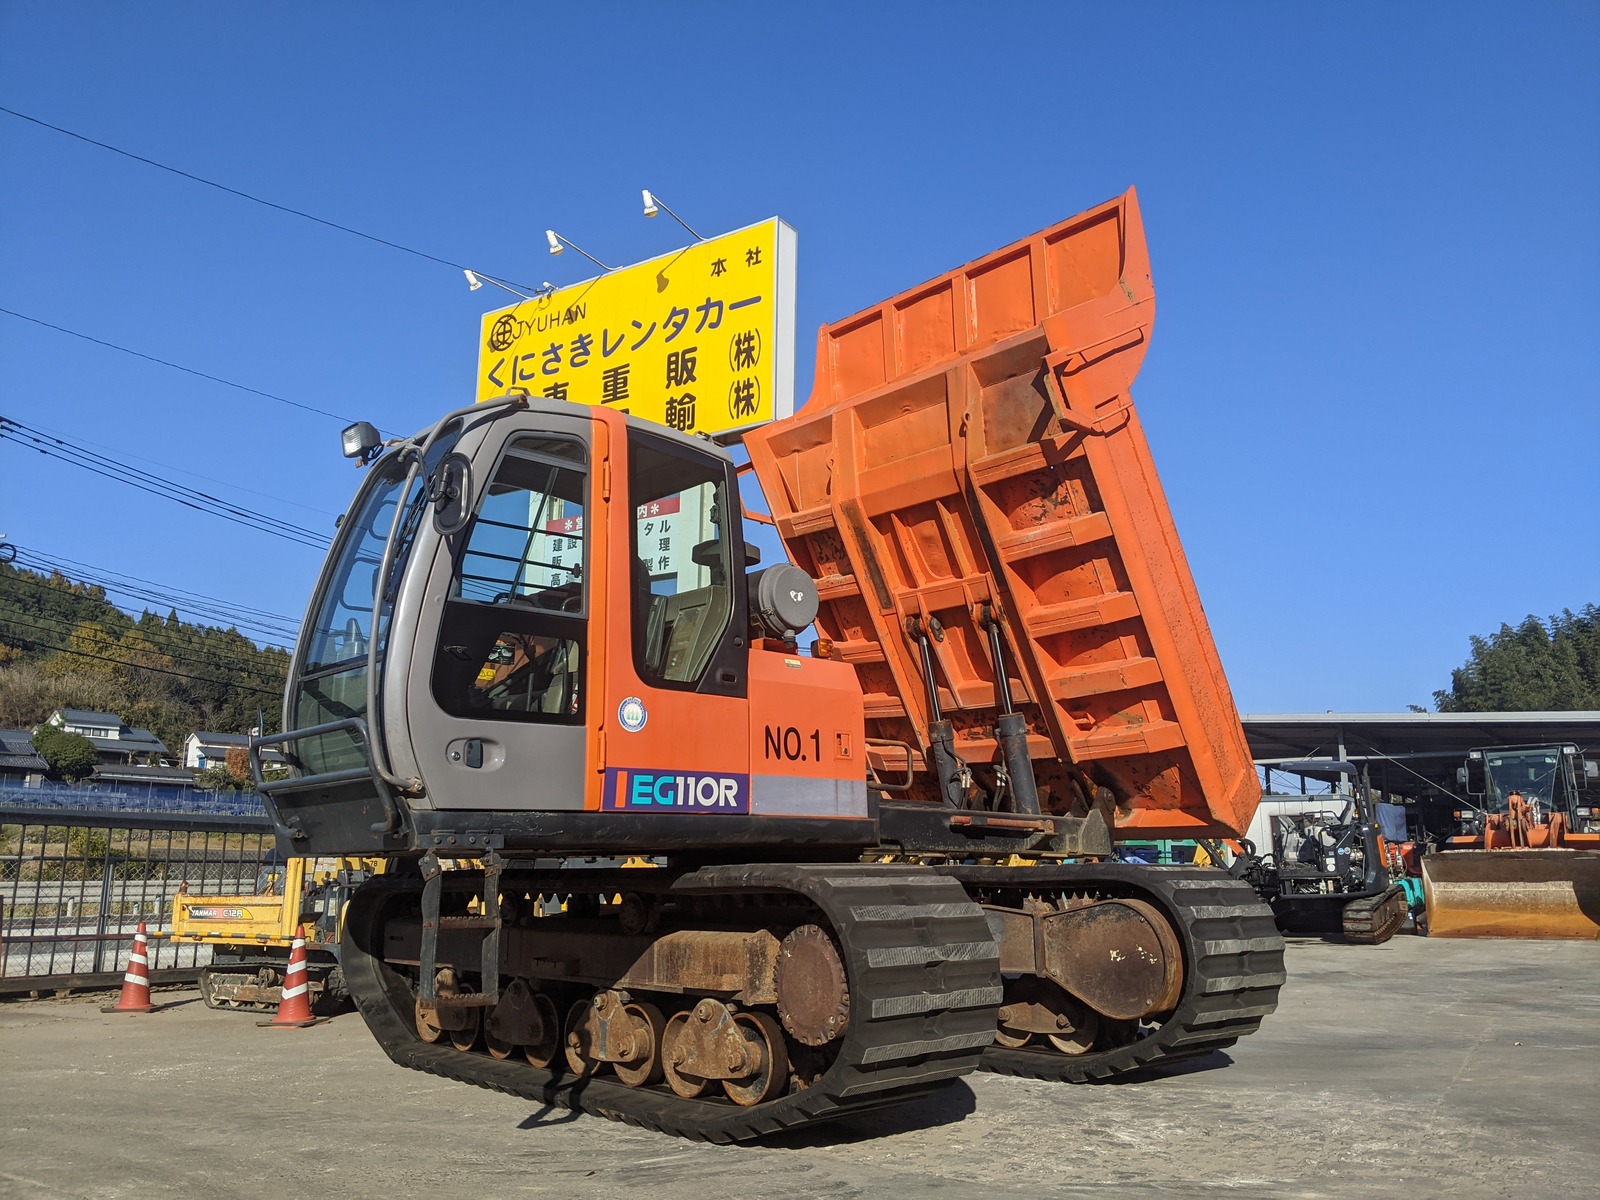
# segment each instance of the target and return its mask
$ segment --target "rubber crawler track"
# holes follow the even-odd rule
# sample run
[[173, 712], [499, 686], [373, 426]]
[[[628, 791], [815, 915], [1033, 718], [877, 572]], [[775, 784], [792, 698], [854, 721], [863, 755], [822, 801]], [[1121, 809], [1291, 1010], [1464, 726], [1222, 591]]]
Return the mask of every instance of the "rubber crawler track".
[[1376, 896], [1351, 902], [1342, 911], [1342, 928], [1344, 939], [1351, 943], [1376, 945], [1388, 941], [1401, 927], [1408, 912], [1408, 907], [1403, 890], [1396, 886]]
[[383, 876], [363, 884], [347, 910], [343, 962], [348, 988], [380, 1046], [397, 1064], [553, 1105], [592, 1113], [670, 1134], [717, 1142], [743, 1140], [914, 1098], [975, 1069], [993, 1034], [1001, 996], [997, 950], [980, 910], [954, 881], [916, 867], [782, 864], [704, 868], [674, 881], [671, 894], [799, 893], [814, 904], [832, 924], [845, 953], [853, 1019], [831, 1067], [809, 1087], [747, 1109], [721, 1099], [681, 1099], [663, 1087], [635, 1089], [603, 1076], [581, 1077], [420, 1041], [414, 1029], [411, 991], [403, 979], [380, 962], [383, 923], [394, 902], [419, 893], [419, 882]]
[[[255, 983], [255, 972], [244, 968], [215, 970], [209, 967], [201, 970], [198, 982], [203, 1002], [207, 1008], [216, 1011], [251, 1012], [272, 1014], [276, 1012], [281, 1001], [281, 985], [276, 985], [271, 993], [275, 998], [261, 1001], [222, 1000], [218, 998], [215, 990], [217, 977], [238, 976], [241, 982]], [[313, 987], [310, 993], [310, 1002], [314, 1013], [320, 1016], [330, 1016], [353, 1008], [341, 985], [330, 992], [328, 985], [329, 974], [313, 973], [310, 978]], [[268, 964], [280, 970], [285, 963], [272, 962]]]
[[1257, 1029], [1262, 1019], [1274, 1011], [1284, 978], [1284, 945], [1270, 910], [1249, 886], [1216, 869], [1106, 863], [1004, 868], [951, 866], [934, 868], [959, 880], [970, 890], [991, 894], [1065, 892], [1146, 899], [1169, 914], [1184, 948], [1186, 975], [1182, 996], [1171, 1017], [1147, 1035], [1120, 1047], [1071, 1056], [1049, 1049], [992, 1046], [983, 1053], [982, 1066], [992, 1072], [1064, 1082], [1101, 1082], [1145, 1072], [1225, 1048]]
[[217, 999], [209, 986], [206, 977], [202, 975], [199, 982], [203, 1002], [207, 1008], [216, 1011], [235, 1011], [265, 1013], [274, 1013], [278, 1007], [276, 1003], [248, 1001], [225, 1001]]

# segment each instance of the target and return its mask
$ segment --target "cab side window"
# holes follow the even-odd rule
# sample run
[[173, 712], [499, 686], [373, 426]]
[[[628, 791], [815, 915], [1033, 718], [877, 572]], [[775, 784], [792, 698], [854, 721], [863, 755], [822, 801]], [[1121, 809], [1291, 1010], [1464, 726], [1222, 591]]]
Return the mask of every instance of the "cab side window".
[[638, 434], [630, 439], [630, 480], [633, 620], [635, 668], [642, 680], [658, 687], [696, 689], [703, 680], [728, 627], [733, 610], [733, 587], [728, 566], [731, 561], [728, 522], [724, 518], [729, 500], [726, 465], [719, 459]]

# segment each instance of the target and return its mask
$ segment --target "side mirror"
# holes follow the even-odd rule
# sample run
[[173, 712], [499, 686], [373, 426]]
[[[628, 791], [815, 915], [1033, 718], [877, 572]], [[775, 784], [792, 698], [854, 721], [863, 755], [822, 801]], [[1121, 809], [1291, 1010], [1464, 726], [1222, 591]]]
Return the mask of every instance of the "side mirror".
[[464, 528], [470, 519], [472, 487], [470, 461], [462, 454], [450, 454], [436, 469], [429, 483], [429, 496], [433, 506], [433, 526], [439, 534], [448, 536]]
[[1465, 773], [1463, 783], [1468, 794], [1472, 796], [1484, 796], [1486, 789], [1486, 778], [1485, 765], [1481, 753], [1470, 752], [1466, 764], [1461, 770]]

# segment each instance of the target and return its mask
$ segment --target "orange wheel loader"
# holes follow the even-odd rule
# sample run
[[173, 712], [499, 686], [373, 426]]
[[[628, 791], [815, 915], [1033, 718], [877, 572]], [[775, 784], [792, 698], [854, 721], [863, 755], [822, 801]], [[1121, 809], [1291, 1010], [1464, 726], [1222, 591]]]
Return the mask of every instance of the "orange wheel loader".
[[1576, 745], [1483, 748], [1471, 750], [1457, 778], [1477, 804], [1454, 812], [1461, 829], [1441, 851], [1422, 856], [1421, 867], [1430, 936], [1600, 939], [1600, 806], [1583, 796], [1600, 774], [1595, 762], [1585, 759]]

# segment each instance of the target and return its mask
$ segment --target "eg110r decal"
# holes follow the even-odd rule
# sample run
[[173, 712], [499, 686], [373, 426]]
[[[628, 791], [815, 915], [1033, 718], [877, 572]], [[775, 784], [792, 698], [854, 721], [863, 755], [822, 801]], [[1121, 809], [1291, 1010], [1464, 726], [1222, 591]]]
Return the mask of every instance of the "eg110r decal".
[[607, 768], [602, 804], [603, 811], [651, 812], [655, 813], [746, 814], [750, 813], [750, 783], [748, 774], [680, 773], [629, 768]]

